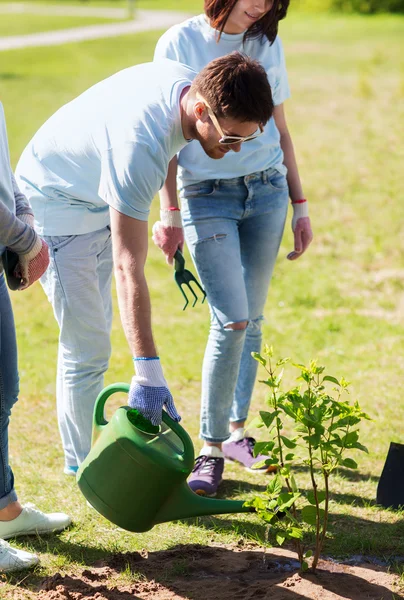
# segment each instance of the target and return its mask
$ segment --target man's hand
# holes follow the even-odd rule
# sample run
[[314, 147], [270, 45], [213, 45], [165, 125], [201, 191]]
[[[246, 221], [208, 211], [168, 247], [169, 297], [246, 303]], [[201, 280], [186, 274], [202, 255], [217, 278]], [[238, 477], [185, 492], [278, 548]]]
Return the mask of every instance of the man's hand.
[[160, 212], [160, 221], [158, 221], [153, 225], [152, 232], [153, 233], [152, 238], [154, 243], [162, 250], [166, 257], [167, 264], [172, 265], [174, 255], [178, 248], [182, 251], [184, 243], [184, 235], [182, 225], [180, 210], [166, 210], [162, 209]]
[[22, 279], [23, 283], [20, 289], [23, 290], [30, 286], [44, 274], [49, 264], [49, 251], [46, 242], [38, 236], [36, 236], [36, 240], [32, 249], [26, 254], [19, 255], [19, 262], [14, 272]]
[[134, 358], [136, 374], [132, 379], [128, 401], [129, 406], [136, 409], [154, 425], [160, 425], [162, 418], [162, 411], [164, 407], [171, 418], [178, 422], [181, 418], [175, 408], [172, 396], [166, 383], [158, 357], [148, 358], [138, 358]]
[[294, 250], [287, 255], [288, 260], [296, 260], [306, 251], [312, 240], [313, 236], [310, 219], [308, 215], [308, 205], [306, 200], [299, 200], [301, 201], [292, 202], [293, 209], [292, 228], [294, 235]]

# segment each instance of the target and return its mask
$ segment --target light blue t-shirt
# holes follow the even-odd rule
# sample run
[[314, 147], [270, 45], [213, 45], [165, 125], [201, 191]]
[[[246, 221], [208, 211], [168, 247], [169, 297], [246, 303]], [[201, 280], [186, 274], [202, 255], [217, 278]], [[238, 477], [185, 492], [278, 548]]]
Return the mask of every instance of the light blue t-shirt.
[[[159, 60], [164, 57], [189, 65], [194, 71], [198, 72], [214, 59], [236, 50], [240, 51], [259, 61], [265, 69], [271, 86], [274, 104], [280, 106], [290, 95], [284, 56], [281, 40], [278, 36], [272, 46], [267, 39], [250, 39], [243, 43], [244, 34], [223, 34], [217, 43], [218, 32], [210, 26], [202, 14], [172, 27], [159, 39], [155, 51], [154, 59]], [[280, 136], [272, 117], [265, 128], [265, 133], [254, 141], [244, 143], [239, 153], [230, 152], [219, 160], [209, 158], [196, 141], [191, 142], [179, 153], [178, 185], [180, 189], [190, 184], [211, 179], [231, 178], [265, 170], [272, 167], [286, 174], [286, 169], [283, 163], [283, 153], [280, 146]]]
[[184, 88], [190, 85], [195, 75], [191, 69], [174, 61], [164, 59], [160, 61], [135, 66], [119, 72], [94, 86], [60, 109], [39, 129], [24, 151], [18, 164], [16, 174], [19, 185], [30, 201], [35, 215], [36, 225], [40, 234], [57, 236], [89, 233], [105, 227], [109, 222], [109, 206], [126, 215], [141, 220], [147, 220], [151, 202], [165, 181], [169, 161], [186, 143], [181, 127], [180, 96]]
[[3, 106], [0, 101], [0, 202], [6, 206], [11, 212], [15, 213], [15, 201], [12, 183], [10, 159], [9, 155], [7, 133]]

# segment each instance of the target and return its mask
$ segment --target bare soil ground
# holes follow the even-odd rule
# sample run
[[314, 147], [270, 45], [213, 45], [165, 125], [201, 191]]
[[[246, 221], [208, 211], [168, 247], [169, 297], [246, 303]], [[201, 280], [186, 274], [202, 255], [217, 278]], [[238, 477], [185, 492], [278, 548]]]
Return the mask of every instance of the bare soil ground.
[[[40, 600], [210, 600], [265, 600], [393, 600], [404, 599], [398, 576], [388, 573], [386, 568], [367, 563], [355, 565], [322, 560], [316, 574], [299, 575], [294, 553], [284, 549], [264, 549], [240, 540], [240, 545], [178, 546], [168, 550], [148, 553], [147, 551], [113, 555], [107, 560], [97, 562], [90, 568], [86, 568], [73, 574], [57, 574], [42, 581], [38, 592], [30, 592], [28, 597]], [[19, 600], [19, 593], [16, 589], [12, 600]], [[26, 593], [21, 588], [21, 598], [26, 598]]]

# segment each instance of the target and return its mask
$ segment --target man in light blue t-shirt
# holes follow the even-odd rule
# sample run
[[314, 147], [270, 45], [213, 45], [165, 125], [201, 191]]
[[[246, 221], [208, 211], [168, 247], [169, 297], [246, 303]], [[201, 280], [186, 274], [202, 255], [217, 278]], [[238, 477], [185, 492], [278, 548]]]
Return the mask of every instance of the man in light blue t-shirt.
[[[18, 183], [33, 207], [38, 232], [45, 237], [50, 249], [51, 265], [41, 281], [60, 327], [57, 377], [57, 395], [58, 417], [65, 455], [65, 473], [73, 475], [90, 450], [92, 413], [95, 400], [103, 385], [103, 374], [107, 370], [110, 352], [112, 257], [114, 264], [119, 305], [123, 327], [134, 359], [136, 375], [132, 380], [128, 404], [139, 410], [155, 424], [160, 423], [163, 405], [173, 419], [180, 420], [164, 377], [152, 335], [150, 298], [144, 272], [148, 242], [147, 222], [151, 201], [166, 179], [168, 164], [175, 154], [192, 139], [198, 140], [208, 157], [219, 159], [231, 150], [239, 152], [242, 142], [260, 135], [273, 110], [271, 91], [265, 70], [258, 63], [237, 52], [211, 62], [197, 75], [188, 67], [167, 59], [126, 69], [97, 84], [56, 112], [37, 132], [24, 151], [17, 167]], [[175, 215], [167, 214], [167, 223], [175, 224]]]

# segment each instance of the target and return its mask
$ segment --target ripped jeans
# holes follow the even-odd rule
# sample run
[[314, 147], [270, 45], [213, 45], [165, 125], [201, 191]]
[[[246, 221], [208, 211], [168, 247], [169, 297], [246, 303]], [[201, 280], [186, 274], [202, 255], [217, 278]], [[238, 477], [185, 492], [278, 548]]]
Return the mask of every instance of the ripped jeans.
[[[273, 169], [232, 179], [210, 180], [187, 186], [182, 191], [182, 215], [186, 240], [201, 282], [207, 294], [211, 318], [210, 330], [203, 363], [200, 437], [208, 442], [219, 443], [229, 438], [229, 421], [242, 423], [246, 420], [251, 400], [258, 364], [251, 356], [251, 352], [257, 352], [261, 349], [263, 311], [274, 266], [282, 238], [288, 206], [288, 188], [285, 176]], [[241, 329], [231, 329], [233, 324], [240, 324]]]

